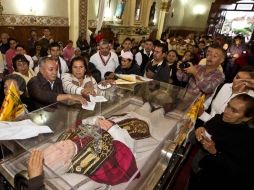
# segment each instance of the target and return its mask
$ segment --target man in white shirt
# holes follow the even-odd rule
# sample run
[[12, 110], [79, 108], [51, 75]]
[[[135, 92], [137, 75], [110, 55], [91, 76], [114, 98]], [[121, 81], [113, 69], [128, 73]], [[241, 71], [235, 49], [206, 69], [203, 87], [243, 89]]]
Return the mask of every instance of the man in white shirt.
[[144, 49], [143, 49], [135, 55], [135, 59], [137, 64], [140, 66], [142, 74], [144, 74], [145, 67], [148, 62], [153, 58], [153, 41], [151, 39], [147, 39], [145, 42]]
[[69, 71], [68, 66], [65, 60], [61, 57], [60, 56], [60, 45], [56, 42], [54, 42], [50, 44], [49, 49], [49, 57], [51, 57], [57, 61], [58, 67], [58, 76], [60, 79], [62, 74], [67, 72]]
[[108, 72], [114, 72], [117, 67], [118, 67], [119, 63], [118, 57], [116, 54], [116, 53], [110, 51], [110, 46], [108, 41], [106, 40], [101, 40], [99, 44], [99, 51], [93, 55], [91, 57], [89, 61], [91, 63], [100, 71], [102, 81], [105, 77], [105, 73]]
[[[202, 113], [199, 117], [203, 122], [207, 122], [209, 120], [217, 114], [219, 114], [223, 113], [225, 108], [230, 100], [234, 97], [239, 94], [246, 93], [250, 95], [250, 96], [254, 96], [254, 91], [245, 84], [245, 80], [252, 79], [254, 79], [254, 67], [252, 66], [246, 66], [239, 71], [235, 77], [233, 81], [233, 83], [227, 83], [223, 85], [216, 96], [217, 97], [210, 98], [206, 100], [203, 110], [200, 111], [200, 113]], [[210, 113], [204, 110], [208, 108], [210, 104], [211, 101], [211, 109]]]

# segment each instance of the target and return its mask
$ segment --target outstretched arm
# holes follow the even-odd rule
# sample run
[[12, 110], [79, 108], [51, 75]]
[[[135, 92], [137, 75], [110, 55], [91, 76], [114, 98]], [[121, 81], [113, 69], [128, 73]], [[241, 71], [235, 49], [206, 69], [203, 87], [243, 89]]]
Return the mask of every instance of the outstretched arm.
[[29, 159], [28, 164], [28, 177], [29, 175], [28, 188], [30, 190], [42, 190], [46, 188], [44, 188], [43, 179], [43, 155], [42, 151], [38, 150], [33, 150]]

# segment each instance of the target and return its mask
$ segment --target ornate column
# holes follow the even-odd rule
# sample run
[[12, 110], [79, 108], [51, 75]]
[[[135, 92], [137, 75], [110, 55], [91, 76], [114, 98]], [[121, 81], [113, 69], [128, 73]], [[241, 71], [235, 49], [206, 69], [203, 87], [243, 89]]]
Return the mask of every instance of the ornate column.
[[79, 31], [80, 33], [84, 33], [86, 36], [87, 31], [87, 27], [88, 19], [87, 20], [88, 12], [88, 0], [79, 0]]
[[162, 0], [160, 10], [158, 22], [158, 29], [156, 37], [158, 39], [160, 39], [163, 29], [165, 17], [166, 13], [168, 12], [171, 5], [171, 1], [173, 0]]
[[135, 10], [136, 0], [127, 0], [126, 3], [124, 12], [122, 17], [123, 19], [123, 25], [128, 26], [133, 26], [134, 24], [134, 20]]
[[75, 45], [79, 35], [83, 32], [86, 36], [87, 30], [87, 14], [88, 4], [88, 0], [70, 0], [68, 1], [69, 7], [68, 5], [69, 9], [69, 39], [71, 39], [74, 43], [74, 47]]
[[1, 3], [1, 0], [0, 1], [0, 23], [2, 23], [3, 19], [3, 14], [2, 16], [3, 12], [3, 7]]
[[69, 17], [69, 39], [73, 41], [74, 42], [74, 46], [77, 44], [75, 43], [79, 35], [79, 21], [78, 17], [79, 13], [79, 0], [70, 0], [68, 1]]

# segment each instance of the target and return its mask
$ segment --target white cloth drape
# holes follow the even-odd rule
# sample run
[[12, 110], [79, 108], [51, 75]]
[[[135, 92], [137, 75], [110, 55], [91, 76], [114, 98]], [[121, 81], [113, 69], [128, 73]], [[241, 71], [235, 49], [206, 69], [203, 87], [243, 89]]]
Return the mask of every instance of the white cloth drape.
[[101, 31], [101, 29], [103, 22], [104, 18], [104, 14], [106, 2], [108, 0], [100, 0], [99, 5], [97, 20], [97, 26], [95, 32], [96, 35], [100, 29]]

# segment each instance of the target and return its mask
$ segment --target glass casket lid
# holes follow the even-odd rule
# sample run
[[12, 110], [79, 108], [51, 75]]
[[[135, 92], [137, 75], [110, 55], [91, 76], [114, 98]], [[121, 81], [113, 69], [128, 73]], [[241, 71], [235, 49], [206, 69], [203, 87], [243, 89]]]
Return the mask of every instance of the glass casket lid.
[[[24, 169], [24, 163], [21, 167], [20, 165], [30, 152], [34, 148], [45, 149], [56, 142], [59, 137], [68, 131], [73, 131], [82, 125], [82, 120], [87, 119], [93, 116], [104, 116], [120, 126], [124, 126], [134, 140], [132, 152], [137, 166], [137, 171], [133, 172], [126, 183], [116, 184], [111, 189], [126, 189], [133, 181], [137, 184], [142, 180], [156, 164], [161, 157], [161, 152], [165, 143], [169, 141], [173, 141], [177, 135], [179, 122], [192, 104], [196, 98], [191, 95], [183, 88], [156, 81], [148, 81], [150, 82], [128, 85], [115, 85], [108, 89], [104, 90], [98, 90], [98, 94], [103, 96], [109, 101], [97, 103], [94, 110], [90, 111], [82, 109], [80, 104], [75, 104], [68, 102], [56, 103], [30, 113], [18, 120], [30, 119], [37, 124], [49, 126], [55, 133], [49, 134], [41, 134], [36, 137], [24, 140], [15, 141], [26, 151], [17, 157], [3, 163], [2, 167], [11, 172], [15, 173]], [[87, 177], [76, 181], [72, 178], [79, 179], [75, 174], [67, 174], [61, 175], [56, 173], [49, 167], [45, 165], [46, 171], [45, 180], [50, 190], [55, 179], [59, 184], [57, 189], [83, 188], [87, 185], [91, 185]], [[133, 130], [137, 132], [130, 133], [128, 130], [132, 124], [140, 126], [140, 121], [146, 122], [148, 129], [148, 134], [144, 134], [140, 128], [134, 126]], [[93, 185], [99, 185], [95, 181]], [[99, 188], [103, 188], [101, 183]], [[106, 188], [108, 185], [103, 184]], [[103, 135], [101, 132], [101, 140]], [[15, 172], [12, 168], [16, 168]], [[21, 161], [15, 161], [16, 159]]]

